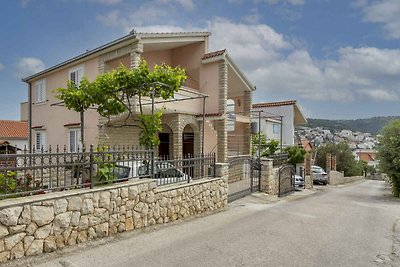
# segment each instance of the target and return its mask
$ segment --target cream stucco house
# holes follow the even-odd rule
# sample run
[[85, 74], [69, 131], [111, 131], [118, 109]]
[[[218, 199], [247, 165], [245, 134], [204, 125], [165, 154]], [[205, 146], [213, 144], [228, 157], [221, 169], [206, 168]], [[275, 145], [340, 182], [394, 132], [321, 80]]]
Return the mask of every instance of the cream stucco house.
[[[28, 102], [30, 142], [31, 147], [65, 146], [68, 151], [76, 151], [79, 146], [80, 132], [80, 119], [79, 114], [62, 106], [53, 104], [60, 102], [52, 91], [56, 88], [65, 87], [69, 78], [78, 83], [84, 75], [91, 81], [99, 74], [115, 69], [121, 64], [134, 69], [143, 58], [151, 65], [164, 63], [173, 66], [180, 66], [186, 69], [188, 79], [182, 88], [188, 93], [206, 95], [205, 108], [204, 139], [202, 135], [203, 129], [203, 98], [195, 98], [188, 100], [169, 103], [156, 104], [156, 109], [163, 108], [163, 131], [160, 135], [161, 144], [157, 150], [158, 155], [173, 158], [179, 157], [183, 154], [199, 154], [204, 148], [204, 153], [216, 153], [218, 162], [226, 162], [229, 155], [250, 155], [251, 105], [253, 86], [232, 60], [226, 50], [209, 52], [209, 32], [160, 33], [137, 33], [133, 31], [128, 35], [23, 79], [28, 84], [29, 98]], [[93, 109], [85, 112], [85, 147], [91, 144], [122, 145], [137, 145], [139, 128], [130, 126], [120, 126], [117, 122], [127, 119], [122, 116], [114, 118], [110, 124]], [[205, 141], [202, 149], [202, 140]]]
[[[253, 112], [253, 121], [257, 123], [260, 119], [260, 131], [266, 135], [267, 140], [276, 140], [281, 142], [283, 147], [292, 146], [298, 142], [295, 139], [295, 126], [307, 124], [307, 120], [303, 114], [296, 100], [290, 100], [287, 101], [256, 103], [252, 104]], [[260, 118], [258, 118], [257, 112], [260, 112]]]

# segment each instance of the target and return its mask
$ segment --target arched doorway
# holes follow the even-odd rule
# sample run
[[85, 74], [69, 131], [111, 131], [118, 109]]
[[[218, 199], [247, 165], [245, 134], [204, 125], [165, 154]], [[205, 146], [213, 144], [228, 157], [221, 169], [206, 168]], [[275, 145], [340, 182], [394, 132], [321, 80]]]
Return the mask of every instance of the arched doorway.
[[193, 129], [190, 125], [186, 125], [183, 131], [182, 136], [182, 154], [187, 157], [189, 154], [191, 158], [194, 154], [194, 133]]
[[172, 141], [173, 136], [172, 129], [167, 125], [162, 124], [163, 129], [162, 132], [159, 133], [159, 137], [160, 143], [158, 149], [158, 156], [161, 158], [172, 158], [172, 153], [171, 155], [172, 149]]

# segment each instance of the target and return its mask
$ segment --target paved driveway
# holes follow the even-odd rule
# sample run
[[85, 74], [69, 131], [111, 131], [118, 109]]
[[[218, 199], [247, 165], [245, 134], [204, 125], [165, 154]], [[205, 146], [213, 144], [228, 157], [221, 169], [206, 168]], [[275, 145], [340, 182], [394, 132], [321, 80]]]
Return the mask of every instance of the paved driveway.
[[[61, 254], [53, 254], [36, 258], [32, 265], [45, 266], [364, 266], [400, 266], [398, 255], [400, 236], [400, 201], [391, 198], [389, 189], [385, 183], [380, 181], [366, 181], [361, 183], [336, 187], [318, 187], [317, 193], [306, 197], [294, 194], [282, 200], [266, 197], [262, 194], [247, 197], [232, 203], [227, 210], [213, 215], [171, 225], [136, 233], [128, 233], [109, 240], [100, 246], [97, 241], [88, 245], [66, 250]], [[20, 265], [26, 265], [26, 261]]]

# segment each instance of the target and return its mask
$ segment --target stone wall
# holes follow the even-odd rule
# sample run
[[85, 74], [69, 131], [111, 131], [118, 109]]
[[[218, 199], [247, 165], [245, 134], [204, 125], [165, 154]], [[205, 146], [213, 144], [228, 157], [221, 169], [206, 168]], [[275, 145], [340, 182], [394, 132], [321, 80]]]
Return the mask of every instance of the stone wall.
[[278, 185], [279, 173], [278, 175], [279, 168], [274, 168], [273, 165], [273, 160], [271, 159], [262, 158], [261, 161], [261, 172], [260, 187], [260, 191], [265, 192], [272, 195], [278, 195]]
[[83, 189], [32, 196], [16, 199], [2, 200], [0, 206], [0, 262], [53, 251], [89, 240], [158, 224], [166, 223], [197, 214], [222, 209], [227, 205], [227, 176], [220, 178], [204, 179], [188, 183], [157, 187], [155, 180], [147, 179], [126, 182], [94, 189]]
[[344, 177], [344, 175], [340, 172], [334, 171], [330, 171], [328, 178], [328, 183], [331, 185], [336, 185], [350, 183], [362, 180], [366, 179], [363, 177], [365, 176], [358, 176]]

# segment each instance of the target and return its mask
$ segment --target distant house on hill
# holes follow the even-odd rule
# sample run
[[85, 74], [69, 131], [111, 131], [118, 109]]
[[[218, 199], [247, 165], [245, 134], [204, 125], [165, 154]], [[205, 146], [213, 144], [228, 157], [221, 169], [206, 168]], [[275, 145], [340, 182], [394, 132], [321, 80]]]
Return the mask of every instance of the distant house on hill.
[[7, 141], [7, 145], [10, 146], [16, 147], [22, 149], [25, 147], [23, 146], [28, 146], [28, 138], [29, 134], [28, 127], [28, 122], [24, 121], [4, 120], [0, 120], [0, 140], [4, 145]]
[[307, 139], [302, 139], [299, 144], [299, 146], [301, 146], [307, 153], [311, 153], [313, 150], [313, 146], [311, 142]]
[[373, 166], [377, 166], [379, 162], [377, 158], [377, 152], [376, 150], [368, 149], [359, 149], [355, 151], [354, 150], [355, 158], [356, 160], [361, 161], [361, 160], [367, 162], [368, 165]]

